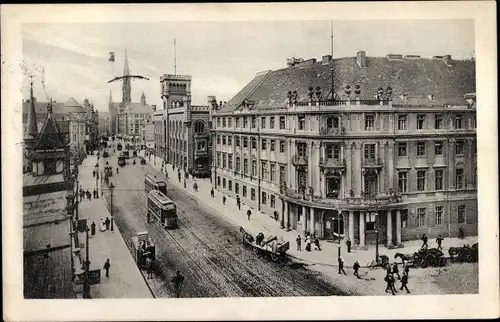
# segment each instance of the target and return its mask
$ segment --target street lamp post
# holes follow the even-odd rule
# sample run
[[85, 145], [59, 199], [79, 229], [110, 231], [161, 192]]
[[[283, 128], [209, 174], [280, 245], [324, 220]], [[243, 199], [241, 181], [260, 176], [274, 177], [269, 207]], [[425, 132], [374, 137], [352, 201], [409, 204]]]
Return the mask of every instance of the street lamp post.
[[341, 244], [340, 227], [340, 212], [341, 211], [337, 210], [337, 217], [338, 235], [338, 256], [339, 260], [341, 256]]
[[86, 232], [85, 230], [86, 236], [86, 255], [85, 266], [85, 270], [84, 274], [85, 274], [83, 290], [83, 297], [86, 298], [91, 298], [90, 293], [90, 286], [88, 274], [89, 272], [89, 263], [90, 265], [89, 256], [89, 229], [87, 225], [86, 227]]
[[375, 197], [376, 215], [376, 254], [376, 262], [379, 263], [379, 214], [378, 205], [378, 201], [377, 197]]
[[114, 231], [114, 225], [113, 208], [113, 199], [114, 189], [115, 187], [112, 182], [111, 182], [109, 186], [110, 194], [110, 205], [111, 223], [111, 231]]

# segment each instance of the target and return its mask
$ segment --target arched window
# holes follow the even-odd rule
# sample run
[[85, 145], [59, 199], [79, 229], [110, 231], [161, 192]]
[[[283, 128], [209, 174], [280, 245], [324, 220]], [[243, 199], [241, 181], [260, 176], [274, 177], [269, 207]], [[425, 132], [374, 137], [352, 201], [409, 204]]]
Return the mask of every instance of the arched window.
[[196, 122], [194, 127], [195, 131], [196, 134], [200, 134], [204, 133], [204, 123], [202, 122]]

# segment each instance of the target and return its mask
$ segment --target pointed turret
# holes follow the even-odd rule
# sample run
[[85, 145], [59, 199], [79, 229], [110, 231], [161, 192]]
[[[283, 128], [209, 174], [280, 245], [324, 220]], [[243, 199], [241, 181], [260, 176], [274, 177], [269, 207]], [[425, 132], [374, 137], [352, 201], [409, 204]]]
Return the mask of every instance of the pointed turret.
[[31, 76], [30, 89], [30, 104], [28, 114], [27, 127], [25, 135], [25, 140], [27, 144], [32, 143], [33, 143], [36, 138], [38, 134], [37, 122], [36, 120], [35, 99], [33, 93], [33, 81]]
[[44, 150], [59, 149], [63, 149], [66, 147], [64, 135], [60, 130], [54, 117], [53, 112], [53, 102], [49, 102], [47, 106], [47, 117], [42, 128], [35, 147], [35, 150], [39, 151]]
[[[131, 103], [131, 82], [130, 77], [124, 77], [123, 79], [122, 92], [122, 102], [123, 104], [127, 103]], [[127, 50], [125, 50], [125, 56], [124, 63], [123, 76], [129, 76], [130, 74], [128, 59]]]
[[141, 97], [141, 103], [142, 105], [146, 105], [146, 98], [143, 90]]
[[125, 55], [124, 64], [123, 75], [125, 76], [130, 75], [129, 65], [128, 60], [127, 50], [125, 50]]

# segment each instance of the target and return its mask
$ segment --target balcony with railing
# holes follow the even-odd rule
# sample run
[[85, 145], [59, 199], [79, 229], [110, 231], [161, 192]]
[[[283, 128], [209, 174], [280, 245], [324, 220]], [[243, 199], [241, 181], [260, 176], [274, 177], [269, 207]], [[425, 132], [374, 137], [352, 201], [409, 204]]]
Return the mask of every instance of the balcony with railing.
[[379, 168], [383, 167], [383, 163], [381, 158], [363, 158], [362, 162], [362, 166], [365, 168]]
[[336, 168], [341, 169], [346, 167], [346, 163], [345, 159], [335, 158], [328, 158], [320, 157], [320, 159], [319, 166], [322, 168]]
[[331, 136], [344, 135], [346, 134], [346, 130], [345, 127], [321, 127], [319, 130], [319, 134], [322, 135]]
[[293, 165], [296, 166], [304, 166], [308, 164], [308, 158], [307, 154], [302, 155], [296, 154], [294, 156], [293, 154], [292, 161], [291, 159]]

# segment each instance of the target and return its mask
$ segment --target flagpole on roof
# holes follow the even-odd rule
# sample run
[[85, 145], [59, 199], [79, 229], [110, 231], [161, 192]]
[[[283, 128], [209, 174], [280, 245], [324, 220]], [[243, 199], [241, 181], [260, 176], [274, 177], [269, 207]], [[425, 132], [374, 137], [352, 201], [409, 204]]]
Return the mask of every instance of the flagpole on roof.
[[331, 20], [331, 61], [331, 90], [332, 100], [333, 102], [335, 98], [334, 95], [334, 65], [333, 67], [334, 59], [334, 47], [333, 28], [333, 20]]
[[174, 75], [176, 75], [176, 40], [174, 37]]

